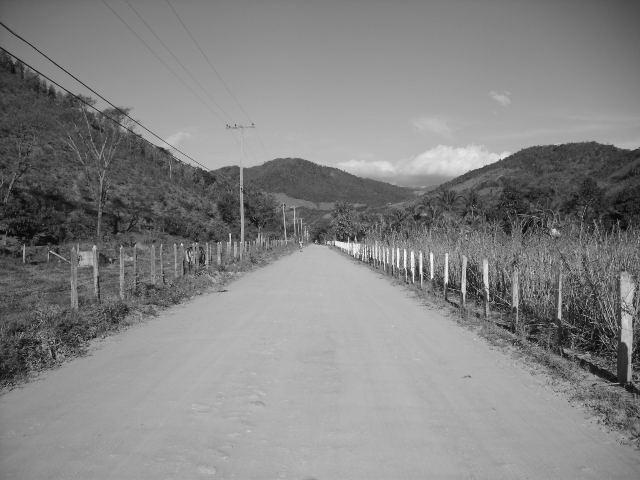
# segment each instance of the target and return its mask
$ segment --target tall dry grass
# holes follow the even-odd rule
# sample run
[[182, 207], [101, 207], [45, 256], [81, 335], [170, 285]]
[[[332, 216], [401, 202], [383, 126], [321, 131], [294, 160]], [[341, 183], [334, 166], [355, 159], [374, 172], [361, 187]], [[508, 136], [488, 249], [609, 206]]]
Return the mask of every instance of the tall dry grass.
[[[435, 261], [436, 285], [442, 285], [443, 268], [445, 253], [449, 253], [450, 288], [459, 289], [463, 254], [468, 257], [467, 290], [469, 295], [481, 298], [481, 267], [483, 257], [489, 260], [490, 297], [495, 308], [507, 310], [511, 307], [511, 281], [513, 269], [517, 266], [519, 273], [521, 324], [523, 331], [540, 339], [550, 338], [555, 329], [556, 287], [558, 271], [563, 274], [562, 307], [564, 346], [610, 358], [616, 355], [618, 328], [617, 324], [618, 280], [620, 272], [624, 270], [632, 274], [636, 281], [640, 281], [640, 229], [632, 229], [609, 232], [594, 228], [587, 232], [583, 229], [569, 227], [556, 239], [539, 230], [522, 233], [517, 227], [514, 234], [506, 234], [502, 228], [487, 223], [472, 229], [466, 226], [445, 226], [375, 238], [370, 236], [368, 242], [376, 240], [386, 244], [425, 252], [424, 271], [428, 273], [428, 252], [433, 251]], [[640, 323], [637, 318], [640, 307], [640, 294], [636, 293], [632, 312], [634, 316], [634, 363], [640, 363]]]

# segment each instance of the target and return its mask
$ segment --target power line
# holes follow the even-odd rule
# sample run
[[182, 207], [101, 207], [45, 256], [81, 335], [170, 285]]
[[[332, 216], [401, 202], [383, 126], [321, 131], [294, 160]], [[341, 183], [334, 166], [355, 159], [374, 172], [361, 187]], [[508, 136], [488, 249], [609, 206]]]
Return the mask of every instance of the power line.
[[[0, 45], [0, 49], [35, 72], [39, 75], [66, 92], [82, 103], [108, 119], [155, 148], [159, 147], [146, 139], [129, 127], [123, 124], [109, 115], [101, 111], [96, 107], [85, 100], [40, 71]], [[172, 148], [199, 166], [206, 170], [210, 170], [208, 168], [199, 162], [142, 125], [136, 121], [136, 123], [168, 146]], [[171, 157], [180, 162], [184, 163], [169, 152], [168, 153]], [[122, 110], [116, 107], [117, 111], [122, 112]], [[131, 118], [127, 114], [126, 117]]]
[[168, 46], [160, 37], [134, 6], [127, 0], [125, 2], [157, 40], [183, 70], [200, 88], [216, 107], [229, 119], [232, 118], [215, 100], [204, 87], [201, 83], [173, 52]]
[[[218, 70], [213, 64], [207, 55], [180, 16], [170, 1], [171, 0], [165, 0], [175, 16], [195, 45], [198, 50], [224, 87], [227, 92], [237, 105], [242, 113], [246, 116], [250, 123], [254, 123], [250, 115], [240, 102], [236, 95], [235, 95], [221, 75]], [[267, 157], [270, 156], [264, 143], [259, 133], [256, 132], [259, 141]]]
[[[54, 60], [33, 44], [14, 31], [0, 20], [0, 25], [3, 27], [13, 35], [28, 45], [45, 58], [79, 83], [108, 104], [122, 115], [130, 119], [130, 120], [153, 136], [191, 160], [202, 166], [201, 164], [163, 139], [138, 121], [133, 118], [125, 111], [115, 105], [94, 89], [81, 80], [67, 69], [59, 64]], [[51, 81], [65, 90], [68, 91], [57, 83], [50, 80]], [[15, 57], [12, 53], [6, 52]], [[36, 71], [33, 67], [29, 67], [35, 71]], [[69, 92], [70, 93], [75, 96], [73, 93]]]
[[175, 16], [195, 45], [209, 66], [216, 75], [224, 87], [227, 92], [235, 102], [244, 115], [246, 116], [250, 123], [254, 123], [250, 116], [239, 101], [214, 65], [201, 47], [179, 15], [169, 0], [166, 1]]
[[166, 63], [130, 25], [104, 0], [101, 0], [104, 5], [111, 11], [113, 15], [117, 17], [120, 21], [147, 49], [169, 72], [177, 78], [179, 82], [183, 84], [207, 109], [223, 123], [227, 123], [227, 120], [210, 106], [193, 88], [180, 77], [171, 66]]

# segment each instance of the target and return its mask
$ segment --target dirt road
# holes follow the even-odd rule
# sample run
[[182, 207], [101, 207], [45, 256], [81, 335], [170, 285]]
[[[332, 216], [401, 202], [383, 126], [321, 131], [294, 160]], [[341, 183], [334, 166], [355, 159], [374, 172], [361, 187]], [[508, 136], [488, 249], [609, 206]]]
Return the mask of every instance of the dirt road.
[[448, 478], [509, 479], [640, 478], [640, 453], [617, 444], [614, 438], [544, 386], [543, 378], [530, 375], [505, 355], [494, 350], [436, 310], [425, 309], [404, 290], [326, 247], [313, 246], [229, 284], [227, 292], [207, 294], [102, 343], [90, 356], [75, 360], [35, 382], [0, 397], [0, 478], [7, 479], [318, 479], [425, 479]]

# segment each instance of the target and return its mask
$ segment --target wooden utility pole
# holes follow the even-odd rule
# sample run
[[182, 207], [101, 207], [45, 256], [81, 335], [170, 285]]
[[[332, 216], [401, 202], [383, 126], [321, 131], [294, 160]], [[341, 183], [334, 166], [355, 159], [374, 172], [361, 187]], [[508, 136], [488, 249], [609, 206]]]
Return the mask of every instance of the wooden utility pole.
[[[244, 202], [243, 169], [243, 163], [245, 154], [244, 151], [244, 130], [250, 128], [255, 128], [255, 124], [251, 123], [250, 125], [240, 125], [236, 124], [232, 125], [227, 124], [225, 128], [240, 131], [240, 147], [241, 151], [239, 171], [239, 179], [240, 217], [241, 228], [240, 239], [240, 244], [244, 245], [245, 234], [244, 227]], [[240, 260], [242, 260], [243, 252], [244, 248], [240, 248]]]

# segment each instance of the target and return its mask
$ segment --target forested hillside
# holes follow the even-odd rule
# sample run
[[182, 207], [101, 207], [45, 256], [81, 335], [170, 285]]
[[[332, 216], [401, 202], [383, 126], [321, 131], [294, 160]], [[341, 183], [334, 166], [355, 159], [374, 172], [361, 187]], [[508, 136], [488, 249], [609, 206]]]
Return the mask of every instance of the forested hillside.
[[[95, 238], [99, 195], [96, 186], [96, 170], [80, 162], [71, 140], [81, 147], [92, 132], [96, 140], [112, 127], [96, 114], [86, 113], [86, 107], [71, 95], [61, 93], [6, 55], [0, 55], [0, 234], [36, 244]], [[121, 138], [115, 148], [113, 161], [108, 169], [102, 221], [102, 239], [107, 240], [142, 234], [179, 236], [196, 240], [221, 239], [239, 230], [237, 187], [223, 175], [210, 173], [175, 160], [168, 152], [118, 128], [110, 133]], [[245, 194], [248, 233], [258, 228], [278, 230], [281, 224], [276, 220], [276, 205], [272, 197], [249, 186]], [[122, 116], [112, 110], [111, 115]]]
[[625, 225], [640, 218], [640, 150], [627, 150], [594, 142], [557, 145], [537, 146], [524, 149], [500, 161], [469, 172], [442, 185], [436, 190], [425, 195], [423, 202], [442, 200], [446, 203], [454, 203], [461, 209], [475, 202], [493, 216], [499, 216], [510, 210], [523, 214], [541, 210], [552, 210], [565, 214], [585, 215], [591, 219], [595, 218]]
[[410, 189], [356, 176], [335, 168], [321, 165], [299, 158], [279, 158], [245, 170], [245, 179], [251, 184], [263, 190], [275, 193], [283, 193], [291, 197], [318, 203], [325, 202], [345, 201], [375, 206], [399, 202], [413, 198], [414, 194]]

